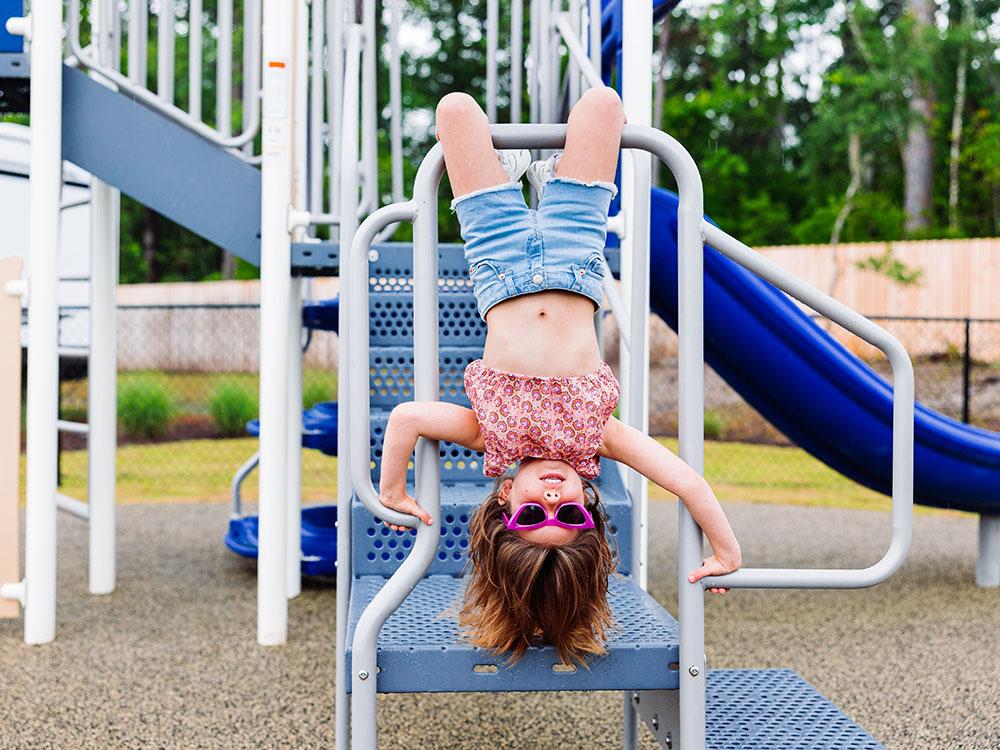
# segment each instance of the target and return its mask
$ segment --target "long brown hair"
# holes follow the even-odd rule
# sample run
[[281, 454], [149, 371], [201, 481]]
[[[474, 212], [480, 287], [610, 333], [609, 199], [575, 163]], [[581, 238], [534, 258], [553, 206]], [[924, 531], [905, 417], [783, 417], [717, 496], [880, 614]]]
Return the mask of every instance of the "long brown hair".
[[465, 637], [472, 643], [498, 653], [511, 653], [510, 664], [518, 662], [538, 636], [554, 646], [563, 663], [585, 665], [587, 656], [603, 654], [606, 633], [614, 624], [607, 598], [609, 576], [615, 569], [615, 556], [605, 535], [605, 520], [594, 485], [584, 479], [586, 506], [593, 516], [596, 528], [581, 531], [573, 541], [560, 546], [546, 546], [530, 543], [506, 528], [501, 515], [506, 508], [500, 490], [505, 478], [500, 477], [491, 493], [471, 518], [469, 533], [468, 584], [460, 618]]

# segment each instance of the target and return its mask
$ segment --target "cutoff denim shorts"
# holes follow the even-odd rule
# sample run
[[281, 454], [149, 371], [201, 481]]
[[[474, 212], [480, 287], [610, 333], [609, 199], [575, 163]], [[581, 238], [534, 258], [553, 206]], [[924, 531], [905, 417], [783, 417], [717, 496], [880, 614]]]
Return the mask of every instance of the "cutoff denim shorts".
[[512, 297], [548, 290], [565, 290], [587, 296], [600, 309], [604, 274], [603, 258], [608, 210], [618, 188], [611, 182], [586, 182], [556, 175], [545, 184], [537, 209], [530, 209], [525, 202], [520, 183], [506, 183], [470, 193], [453, 200], [451, 207], [458, 217], [479, 312], [483, 319], [493, 306]]

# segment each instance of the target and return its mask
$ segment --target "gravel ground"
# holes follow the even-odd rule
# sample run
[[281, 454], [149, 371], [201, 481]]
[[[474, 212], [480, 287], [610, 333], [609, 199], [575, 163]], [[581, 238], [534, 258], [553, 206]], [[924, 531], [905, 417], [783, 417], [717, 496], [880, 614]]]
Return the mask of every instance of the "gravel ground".
[[[264, 649], [255, 645], [255, 586], [253, 565], [225, 551], [221, 541], [229, 507], [206, 505], [120, 507], [119, 589], [113, 596], [93, 597], [86, 593], [86, 527], [72, 518], [60, 517], [60, 601], [57, 642], [40, 648], [23, 645], [20, 620], [0, 620], [0, 748], [187, 748], [332, 747], [333, 737], [335, 591], [330, 583], [311, 582], [290, 608], [290, 642], [286, 647]], [[1000, 591], [974, 587], [976, 524], [973, 517], [954, 515], [915, 516], [914, 547], [905, 568], [887, 584], [856, 592], [740, 591], [708, 599], [706, 644], [711, 667], [792, 667], [892, 750], [933, 749], [999, 750], [1000, 739]], [[383, 748], [618, 748], [620, 694], [381, 695], [380, 722]], [[750, 566], [861, 566], [873, 563], [889, 538], [889, 516], [874, 512], [731, 504], [727, 508]], [[650, 509], [653, 530], [650, 587], [655, 596], [674, 609], [675, 505], [655, 502]], [[643, 728], [641, 748], [655, 747]]]

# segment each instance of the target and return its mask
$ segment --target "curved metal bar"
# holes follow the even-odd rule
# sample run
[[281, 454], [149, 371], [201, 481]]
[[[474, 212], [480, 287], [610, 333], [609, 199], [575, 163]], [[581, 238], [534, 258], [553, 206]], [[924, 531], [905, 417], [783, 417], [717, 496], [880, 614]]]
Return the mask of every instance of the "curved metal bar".
[[[258, 80], [256, 87], [258, 94], [252, 98], [253, 104], [250, 114], [251, 118], [248, 127], [239, 135], [231, 137], [224, 137], [216, 130], [196, 119], [175, 105], [164, 100], [140, 84], [133, 81], [110, 67], [102, 65], [88, 55], [81, 45], [79, 37], [80, 15], [80, 0], [70, 0], [68, 7], [68, 31], [67, 35], [70, 51], [80, 64], [88, 69], [99, 73], [117, 86], [146, 105], [190, 129], [214, 143], [225, 148], [236, 149], [252, 141], [259, 130], [261, 122], [261, 112]], [[240, 152], [233, 152], [242, 159], [246, 156]], [[256, 82], [256, 73], [252, 70], [250, 75], [254, 76]], [[259, 27], [254, 35], [259, 38]]]
[[[348, 261], [348, 285], [351, 291], [352, 310], [349, 315], [348, 332], [350, 361], [348, 365], [348, 384], [353, 406], [358, 412], [350, 421], [349, 430], [351, 446], [368, 446], [370, 439], [369, 352], [368, 286], [369, 250], [378, 231], [394, 222], [414, 220], [416, 214], [414, 202], [390, 204], [377, 210], [362, 222], [354, 236]], [[354, 450], [350, 464], [350, 474], [353, 487], [359, 498], [372, 515], [390, 523], [415, 528], [424, 525], [414, 516], [398, 512], [382, 505], [371, 481], [370, 450]]]
[[756, 253], [749, 247], [706, 221], [701, 227], [709, 244], [723, 254], [878, 348], [888, 356], [893, 375], [892, 536], [888, 550], [878, 562], [864, 569], [743, 569], [727, 575], [702, 579], [703, 587], [780, 588], [861, 588], [876, 585], [895, 573], [905, 560], [912, 539], [914, 375], [911, 360], [899, 341], [873, 322]]
[[[440, 537], [440, 467], [438, 442], [420, 438], [416, 447], [416, 495], [433, 520], [432, 525], [424, 525], [411, 516], [402, 516], [406, 526], [417, 526], [417, 537], [411, 552], [362, 613], [355, 630], [352, 664], [352, 748], [377, 748], [376, 700], [377, 696], [377, 639], [382, 626], [423, 577], [436, 555]], [[416, 177], [413, 202], [386, 206], [363, 223], [358, 233], [373, 236], [378, 224], [384, 221], [414, 219], [414, 400], [437, 400], [439, 393], [437, 252], [437, 191], [444, 169], [443, 154], [440, 144], [435, 144], [422, 162]], [[358, 373], [363, 370], [364, 386], [358, 393], [368, 394], [367, 328], [356, 323], [363, 309], [354, 301], [349, 336], [351, 340], [350, 390], [354, 391]], [[358, 237], [352, 245], [349, 286], [353, 294], [368, 287], [366, 260], [364, 238]], [[363, 487], [371, 486], [366, 450]], [[355, 333], [362, 328], [365, 345], [354, 348], [359, 341]], [[366, 447], [370, 438], [366, 431], [359, 439]], [[354, 353], [363, 348], [366, 354], [362, 361]], [[359, 468], [361, 462], [354, 460], [351, 469]], [[382, 508], [378, 517], [387, 517]]]
[[237, 518], [242, 517], [242, 508], [241, 485], [253, 470], [258, 466], [260, 457], [259, 451], [255, 451], [237, 470], [234, 474], [231, 484], [231, 518]]

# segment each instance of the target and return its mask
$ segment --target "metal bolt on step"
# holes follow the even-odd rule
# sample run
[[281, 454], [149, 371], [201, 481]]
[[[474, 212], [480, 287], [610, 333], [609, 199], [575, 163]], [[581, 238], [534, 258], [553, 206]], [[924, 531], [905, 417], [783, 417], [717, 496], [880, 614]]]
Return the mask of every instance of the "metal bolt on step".
[[364, 670], [360, 670], [362, 671], [359, 671], [358, 675], [361, 680], [365, 680], [369, 677], [369, 673]]
[[654, 731], [658, 730], [660, 725], [658, 713], [654, 713], [651, 721], [651, 725]]
[[693, 677], [697, 677], [700, 673], [700, 671], [698, 667], [693, 665], [688, 670], [689, 674]]
[[633, 692], [631, 697], [632, 701], [635, 705], [639, 705], [640, 701], [640, 694], [637, 692]]

